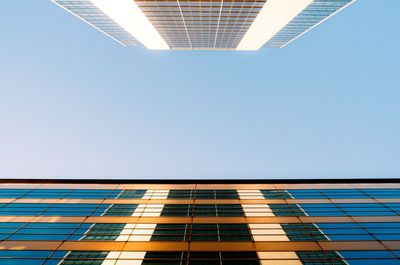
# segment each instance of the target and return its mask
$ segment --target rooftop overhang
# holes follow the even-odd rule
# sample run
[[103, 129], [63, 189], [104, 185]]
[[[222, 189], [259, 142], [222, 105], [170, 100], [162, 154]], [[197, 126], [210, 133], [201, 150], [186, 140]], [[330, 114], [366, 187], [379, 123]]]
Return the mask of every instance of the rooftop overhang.
[[167, 0], [163, 1], [145, 0], [51, 0], [71, 13], [98, 29], [125, 46], [131, 46], [142, 45], [149, 49], [167, 50], [171, 49], [186, 50], [257, 50], [264, 46], [271, 47], [283, 47], [346, 7], [356, 0], [213, 0], [205, 2], [191, 0]]

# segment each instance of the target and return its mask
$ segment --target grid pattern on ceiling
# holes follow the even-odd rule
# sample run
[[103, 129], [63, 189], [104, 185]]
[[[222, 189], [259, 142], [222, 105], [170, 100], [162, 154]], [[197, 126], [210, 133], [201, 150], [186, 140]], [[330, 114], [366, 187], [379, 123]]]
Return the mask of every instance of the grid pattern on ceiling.
[[282, 47], [286, 45], [310, 29], [342, 8], [354, 1], [355, 0], [315, 0], [296, 17], [282, 29], [272, 38], [265, 44], [268, 47]]
[[128, 46], [137, 46], [139, 42], [135, 38], [116, 23], [95, 6], [88, 0], [51, 0], [76, 16], [80, 18], [97, 29], [119, 42], [123, 45]]
[[172, 49], [235, 49], [267, 0], [211, 0], [205, 1], [197, 0], [193, 1], [183, 0], [179, 1], [173, 0], [166, 0], [162, 1], [152, 0], [135, 0], [135, 1], [163, 38]]

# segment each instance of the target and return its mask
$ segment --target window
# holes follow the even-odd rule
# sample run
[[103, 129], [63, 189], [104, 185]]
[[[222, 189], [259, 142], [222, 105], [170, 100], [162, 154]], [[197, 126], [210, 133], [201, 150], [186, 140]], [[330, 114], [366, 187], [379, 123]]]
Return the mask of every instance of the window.
[[50, 257], [53, 252], [54, 251], [47, 251], [27, 250], [0, 250], [0, 264], [11, 264], [13, 265], [16, 264], [42, 265], [46, 258]]
[[151, 241], [250, 241], [252, 240], [250, 232], [247, 224], [158, 224], [155, 229], [151, 238]]
[[68, 253], [68, 254], [65, 258], [61, 263], [58, 264], [63, 265], [101, 265], [107, 256], [109, 252], [101, 251], [103, 252], [97, 251], [72, 251]]
[[184, 204], [165, 204], [162, 210], [161, 215], [162, 216], [190, 216], [192, 215], [193, 207], [192, 205]]
[[247, 224], [220, 224], [218, 225], [219, 235], [220, 241], [251, 241], [252, 239], [249, 229]]
[[298, 199], [339, 199], [343, 198], [356, 199], [382, 198], [400, 198], [400, 189], [311, 189], [299, 189], [297, 190], [287, 190], [288, 194], [289, 192], [293, 198]]
[[170, 190], [168, 194], [168, 199], [194, 199], [195, 195], [195, 190]]
[[400, 260], [396, 258], [395, 253], [393, 254], [392, 252], [388, 251], [378, 251], [371, 250], [367, 251], [343, 251], [337, 252], [346, 260], [347, 264], [354, 265], [374, 265], [378, 264], [393, 265], [398, 265], [400, 264]]
[[105, 210], [105, 211], [103, 215], [106, 216], [131, 216], [134, 212], [138, 205], [136, 204], [113, 204], [112, 206]]
[[334, 240], [338, 241], [343, 240], [347, 241], [356, 240], [400, 240], [400, 223], [320, 223], [316, 224], [322, 233], [323, 232], [330, 240]]
[[60, 198], [72, 199], [70, 198], [89, 199], [105, 199], [126, 198], [141, 199], [147, 190], [120, 190], [98, 189], [100, 190], [92, 189], [2, 189], [0, 192], [0, 198], [45, 198], [49, 199], [53, 198], [55, 199]]
[[294, 198], [285, 190], [261, 190], [261, 192], [263, 195], [265, 199], [289, 199]]
[[115, 197], [117, 199], [142, 199], [146, 192], [146, 190], [123, 190], [120, 194]]
[[190, 239], [193, 241], [220, 241], [219, 235], [218, 226], [217, 224], [193, 224], [192, 227]]
[[238, 192], [235, 190], [170, 190], [168, 196], [169, 199], [238, 199], [239, 197]]
[[244, 213], [241, 205], [239, 204], [195, 204], [194, 207], [194, 216], [227, 216], [225, 217], [234, 216], [244, 216]]
[[106, 240], [114, 240], [118, 238], [125, 226], [125, 224], [115, 224], [111, 223], [109, 224], [105, 224], [97, 223], [99, 224], [94, 224], [87, 232], [82, 239], [83, 240], [99, 240], [97, 241]]
[[0, 215], [37, 216], [41, 215], [44, 216], [89, 216], [91, 215], [96, 216], [100, 216], [112, 205], [108, 204], [101, 204], [79, 203], [56, 203], [52, 204], [48, 203], [13, 203], [11, 204], [3, 205], [3, 207], [0, 206]]
[[188, 228], [191, 224], [157, 224], [156, 228], [155, 229], [151, 238], [151, 241], [186, 241], [188, 240], [187, 235], [188, 237]]
[[348, 265], [341, 257], [337, 252], [332, 251], [328, 251], [324, 252], [318, 251], [313, 252], [311, 251], [297, 251], [296, 253], [303, 264], [304, 265], [312, 265], [316, 264], [321, 265]]
[[217, 265], [259, 265], [257, 254], [254, 252], [189, 252], [189, 264], [192, 265], [214, 264]]
[[185, 264], [194, 265], [237, 265], [259, 265], [259, 261], [255, 252], [192, 252], [188, 253], [184, 252], [147, 252], [144, 261], [141, 263], [144, 265], [159, 265], [163, 264], [176, 265], [187, 265]]
[[286, 235], [289, 239], [291, 241], [322, 241], [327, 240], [327, 237], [320, 231], [316, 225], [312, 224], [281, 224], [282, 229], [284, 230]]
[[270, 204], [269, 206], [275, 216], [304, 216], [306, 215], [303, 210], [304, 209], [301, 209], [299, 205], [295, 204]]
[[142, 265], [162, 265], [166, 264], [171, 265], [184, 265], [186, 264], [187, 254], [186, 252], [147, 252], [142, 263]]

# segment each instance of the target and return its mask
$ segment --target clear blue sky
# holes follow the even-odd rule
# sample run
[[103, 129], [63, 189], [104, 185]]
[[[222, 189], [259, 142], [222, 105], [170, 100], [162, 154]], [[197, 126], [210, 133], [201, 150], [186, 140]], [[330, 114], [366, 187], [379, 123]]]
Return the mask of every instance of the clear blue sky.
[[400, 0], [360, 0], [349, 8], [284, 49], [263, 49], [257, 52], [150, 51], [143, 48], [124, 48], [46, 0], [2, 0], [0, 4], [0, 177], [162, 178], [215, 178], [380, 177], [400, 177], [400, 30]]

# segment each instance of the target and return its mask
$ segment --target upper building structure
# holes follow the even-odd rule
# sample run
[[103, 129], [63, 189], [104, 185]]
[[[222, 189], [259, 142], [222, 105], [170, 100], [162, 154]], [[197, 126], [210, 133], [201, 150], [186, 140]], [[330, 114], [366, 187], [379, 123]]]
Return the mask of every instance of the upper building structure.
[[282, 48], [352, 3], [356, 0], [210, 0], [204, 1], [196, 0], [56, 0], [50, 0], [125, 46], [144, 46], [150, 49], [199, 50], [257, 50], [263, 47], [275, 47]]

